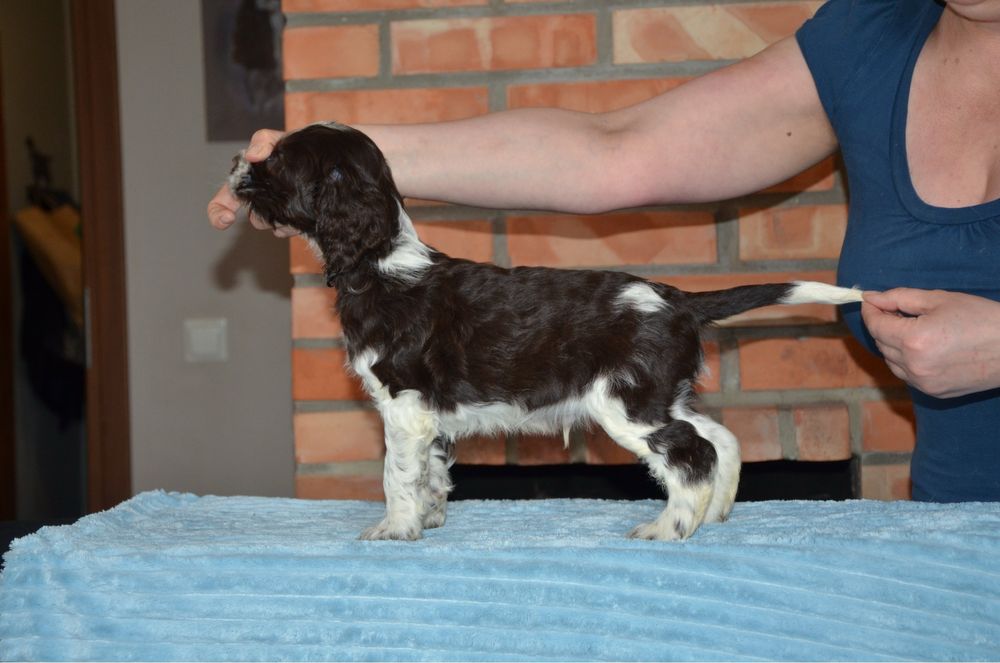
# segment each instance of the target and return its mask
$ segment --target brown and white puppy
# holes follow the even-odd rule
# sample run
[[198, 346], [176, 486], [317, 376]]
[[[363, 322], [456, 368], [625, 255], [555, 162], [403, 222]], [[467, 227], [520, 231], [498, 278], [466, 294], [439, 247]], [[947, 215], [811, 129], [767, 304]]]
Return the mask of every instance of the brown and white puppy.
[[743, 286], [720, 291], [690, 293], [621, 272], [522, 267], [511, 269], [449, 257], [419, 241], [382, 153], [367, 136], [344, 125], [312, 125], [281, 138], [268, 160], [252, 164], [239, 157], [229, 179], [232, 192], [261, 218], [300, 230], [322, 254], [327, 284], [338, 289], [337, 309], [342, 323], [350, 368], [359, 376], [384, 420], [386, 517], [361, 535], [367, 539], [418, 539], [422, 530], [444, 524], [455, 440], [464, 436], [505, 432], [555, 433], [584, 425], [600, 425], [612, 439], [641, 459], [668, 495], [666, 507], [655, 520], [632, 529], [632, 537], [667, 540], [688, 538], [702, 522], [724, 521], [733, 506], [740, 470], [739, 444], [730, 430], [692, 409], [693, 387], [703, 363], [700, 331], [710, 323], [750, 309], [771, 304], [824, 303], [837, 304], [860, 301], [860, 291], [811, 282]]

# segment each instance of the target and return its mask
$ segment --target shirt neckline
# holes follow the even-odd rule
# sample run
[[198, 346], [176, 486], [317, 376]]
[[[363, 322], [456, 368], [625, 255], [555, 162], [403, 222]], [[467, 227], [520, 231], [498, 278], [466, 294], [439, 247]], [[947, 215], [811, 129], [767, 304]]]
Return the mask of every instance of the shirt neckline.
[[968, 223], [1000, 216], [1000, 198], [970, 206], [960, 207], [944, 207], [929, 204], [920, 197], [912, 182], [906, 145], [906, 132], [911, 85], [917, 59], [943, 12], [943, 5], [928, 1], [918, 21], [918, 28], [898, 86], [894, 103], [891, 131], [892, 137], [892, 169], [895, 186], [902, 203], [914, 217], [931, 223]]

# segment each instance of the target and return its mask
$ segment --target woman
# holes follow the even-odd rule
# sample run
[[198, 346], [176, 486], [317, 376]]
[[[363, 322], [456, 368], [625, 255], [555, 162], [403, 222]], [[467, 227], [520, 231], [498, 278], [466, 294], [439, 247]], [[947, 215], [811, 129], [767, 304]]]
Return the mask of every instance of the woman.
[[[1000, 499], [1000, 0], [830, 0], [799, 32], [744, 61], [706, 75], [639, 105], [599, 115], [551, 109], [515, 110], [457, 122], [412, 126], [361, 126], [386, 152], [403, 195], [497, 208], [532, 208], [584, 213], [647, 205], [712, 201], [748, 194], [780, 182], [841, 149], [852, 192], [848, 228], [839, 268], [839, 282], [871, 289], [861, 310], [845, 314], [852, 331], [885, 358], [893, 372], [910, 384], [919, 427], [912, 469], [914, 498], [943, 501]], [[224, 187], [208, 205], [212, 225], [224, 229], [235, 221], [236, 200]], [[264, 159], [281, 133], [263, 130], [254, 135], [248, 155], [252, 160]]]

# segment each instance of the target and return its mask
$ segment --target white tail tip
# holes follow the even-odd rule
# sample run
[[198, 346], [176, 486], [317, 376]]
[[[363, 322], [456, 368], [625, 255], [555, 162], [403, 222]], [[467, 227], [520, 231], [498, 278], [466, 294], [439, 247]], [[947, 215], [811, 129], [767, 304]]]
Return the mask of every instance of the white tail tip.
[[819, 282], [803, 281], [795, 281], [793, 289], [782, 299], [781, 304], [806, 304], [811, 303], [834, 304], [838, 305], [862, 301], [862, 290], [858, 288], [846, 288]]

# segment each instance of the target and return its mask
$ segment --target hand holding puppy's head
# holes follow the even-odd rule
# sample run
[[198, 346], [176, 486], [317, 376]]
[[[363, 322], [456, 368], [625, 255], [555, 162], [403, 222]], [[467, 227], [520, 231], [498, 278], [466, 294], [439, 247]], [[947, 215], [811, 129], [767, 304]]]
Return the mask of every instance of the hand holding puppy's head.
[[336, 124], [316, 124], [285, 135], [276, 145], [270, 156], [264, 161], [251, 163], [241, 154], [236, 157], [229, 179], [229, 186], [234, 195], [249, 207], [249, 211], [273, 226], [287, 226], [298, 230], [316, 243], [323, 255], [328, 281], [388, 255], [399, 229], [398, 217], [401, 199], [386, 161], [377, 146], [364, 134], [348, 127]]

